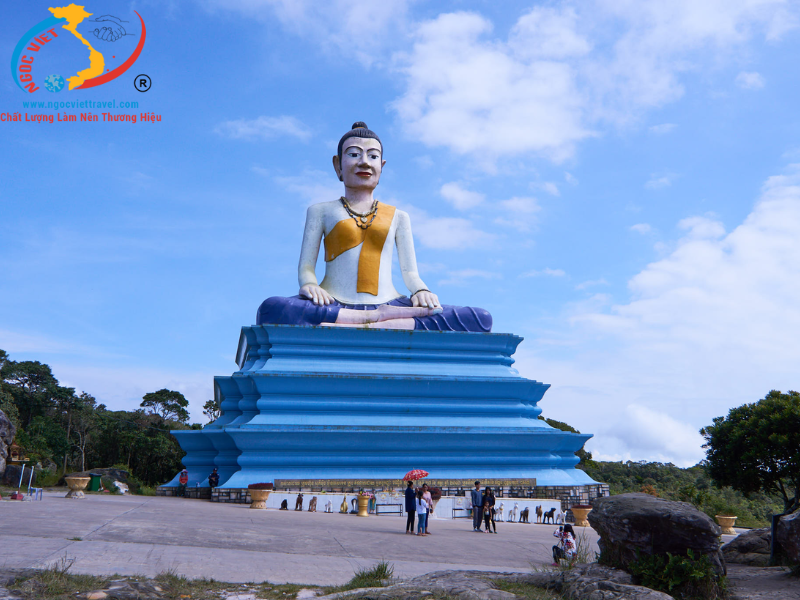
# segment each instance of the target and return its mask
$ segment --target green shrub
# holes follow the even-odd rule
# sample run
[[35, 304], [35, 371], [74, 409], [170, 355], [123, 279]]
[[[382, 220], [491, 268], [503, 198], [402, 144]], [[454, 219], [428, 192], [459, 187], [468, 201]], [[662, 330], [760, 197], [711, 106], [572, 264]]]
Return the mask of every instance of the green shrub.
[[62, 476], [61, 468], [54, 471], [48, 469], [44, 469], [36, 472], [36, 487], [53, 487], [58, 485], [58, 483]]
[[636, 584], [667, 593], [681, 600], [710, 600], [723, 599], [727, 597], [725, 577], [717, 577], [708, 555], [696, 556], [690, 548], [685, 556], [668, 554], [664, 555], [637, 555], [637, 559], [627, 566]]

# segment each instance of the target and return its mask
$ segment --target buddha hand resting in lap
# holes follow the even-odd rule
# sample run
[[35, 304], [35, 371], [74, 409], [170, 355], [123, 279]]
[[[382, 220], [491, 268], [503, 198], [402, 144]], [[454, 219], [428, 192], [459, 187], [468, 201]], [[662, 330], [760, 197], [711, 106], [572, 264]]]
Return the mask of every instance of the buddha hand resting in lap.
[[[264, 301], [258, 311], [256, 324], [327, 325], [331, 326], [485, 332], [491, 331], [492, 317], [485, 309], [442, 305], [436, 294], [428, 290], [418, 273], [409, 216], [405, 212], [372, 198], [384, 165], [382, 145], [377, 135], [362, 122], [357, 122], [340, 140], [333, 165], [339, 179], [344, 183], [345, 195], [337, 200], [315, 204], [308, 209], [299, 265], [299, 295], [291, 297], [272, 297]], [[392, 253], [396, 245], [403, 281], [411, 293], [410, 298], [399, 293], [392, 283]], [[321, 284], [316, 280], [315, 267], [323, 236], [326, 267], [325, 276]]]

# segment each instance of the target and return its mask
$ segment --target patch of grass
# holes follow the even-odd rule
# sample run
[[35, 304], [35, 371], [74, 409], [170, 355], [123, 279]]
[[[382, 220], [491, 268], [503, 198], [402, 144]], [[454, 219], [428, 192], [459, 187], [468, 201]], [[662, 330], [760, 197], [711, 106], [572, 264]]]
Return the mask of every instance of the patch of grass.
[[65, 556], [56, 564], [45, 570], [37, 572], [33, 576], [19, 579], [9, 589], [17, 593], [27, 600], [66, 600], [74, 597], [76, 593], [91, 591], [103, 587], [108, 582], [109, 578], [84, 575], [68, 574], [75, 559], [69, 559]]
[[141, 485], [138, 489], [137, 494], [145, 496], [156, 496], [156, 488], [151, 486]]
[[82, 541], [82, 539], [83, 538], [75, 536], [77, 537], [68, 538], [69, 541]]
[[347, 583], [341, 586], [328, 587], [324, 588], [324, 594], [329, 594], [361, 588], [385, 587], [387, 580], [391, 579], [394, 571], [394, 565], [382, 559], [380, 562], [370, 569], [360, 569], [356, 571], [352, 579]]
[[489, 579], [496, 589], [503, 591], [512, 593], [525, 600], [560, 600], [564, 597], [552, 591], [526, 583], [510, 581], [502, 579]]
[[268, 600], [294, 600], [299, 590], [304, 588], [319, 589], [315, 586], [306, 586], [290, 584], [278, 585], [266, 583], [260, 584], [238, 584], [219, 582], [212, 579], [202, 579], [190, 580], [178, 574], [174, 568], [161, 573], [152, 580], [142, 575], [127, 577], [116, 576], [104, 577], [70, 574], [69, 571], [74, 561], [65, 556], [59, 563], [46, 570], [37, 572], [31, 576], [19, 579], [9, 588], [26, 600], [74, 600], [75, 594], [104, 589], [113, 581], [125, 580], [131, 583], [137, 582], [151, 584], [159, 587], [164, 598], [171, 600], [180, 600], [185, 597], [194, 600], [219, 600], [233, 594], [255, 594], [257, 598]]
[[231, 589], [232, 585], [218, 582], [212, 579], [200, 579], [190, 580], [183, 576], [177, 574], [175, 568], [161, 573], [154, 578], [154, 583], [162, 588], [164, 597], [173, 600], [177, 600], [183, 597], [189, 597], [193, 600], [217, 600], [219, 597], [219, 591]]

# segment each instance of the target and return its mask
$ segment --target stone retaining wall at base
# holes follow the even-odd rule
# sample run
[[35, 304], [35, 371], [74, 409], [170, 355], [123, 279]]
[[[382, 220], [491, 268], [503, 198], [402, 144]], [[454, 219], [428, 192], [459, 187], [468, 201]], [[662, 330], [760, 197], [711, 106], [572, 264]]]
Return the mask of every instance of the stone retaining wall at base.
[[[526, 505], [532, 501], [541, 500], [545, 511], [549, 506], [548, 501], [559, 501], [561, 511], [566, 512], [568, 521], [573, 521], [570, 507], [576, 504], [590, 504], [595, 498], [609, 496], [609, 487], [606, 483], [574, 486], [538, 486], [529, 488], [497, 489], [497, 502], [522, 502]], [[249, 504], [252, 500], [247, 488], [199, 488], [187, 487], [186, 496], [192, 498], [209, 499], [213, 502]], [[274, 494], [304, 494], [306, 507], [312, 495], [321, 495], [320, 490], [307, 490], [275, 490]], [[174, 486], [161, 486], [156, 489], [157, 496], [176, 496], [178, 488]], [[455, 498], [468, 497], [467, 490], [459, 489], [455, 490], [443, 489], [443, 496]], [[343, 495], [348, 494], [354, 496], [358, 490], [331, 489], [322, 491], [322, 493], [339, 494], [339, 504]], [[381, 495], [394, 493], [375, 490], [375, 493], [381, 503]], [[289, 500], [289, 509], [294, 509], [294, 500]], [[323, 511], [320, 501], [317, 511]], [[334, 512], [338, 512], [338, 503], [334, 507]]]

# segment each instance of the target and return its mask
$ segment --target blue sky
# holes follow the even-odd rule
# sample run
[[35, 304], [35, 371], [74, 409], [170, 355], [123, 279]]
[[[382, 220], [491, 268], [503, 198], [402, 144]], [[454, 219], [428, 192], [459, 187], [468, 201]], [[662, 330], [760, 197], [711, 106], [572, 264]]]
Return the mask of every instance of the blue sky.
[[[187, 394], [195, 421], [203, 421], [201, 404], [212, 395], [212, 377], [232, 372], [239, 326], [253, 323], [257, 306], [267, 296], [296, 294], [296, 267], [306, 207], [341, 194], [330, 163], [338, 139], [355, 120], [365, 120], [383, 139], [387, 163], [376, 197], [410, 212], [423, 280], [447, 303], [481, 306], [493, 312], [496, 331], [523, 335], [517, 365], [524, 376], [553, 384], [540, 405], [547, 415], [596, 435], [588, 445], [598, 458], [671, 461], [686, 466], [704, 457], [698, 429], [735, 406], [761, 398], [771, 389], [798, 389], [800, 309], [800, 115], [797, 110], [800, 7], [797, 3], [773, 1], [454, 2], [386, 1], [365, 6], [341, 1], [213, 0], [86, 3], [87, 12], [119, 16], [138, 35], [136, 9], [147, 24], [146, 46], [133, 68], [114, 81], [89, 90], [21, 92], [5, 67], [0, 85], [0, 112], [25, 112], [23, 100], [138, 101], [139, 108], [114, 113], [159, 113], [159, 123], [0, 123], [0, 346], [15, 358], [47, 361], [61, 382], [91, 393], [113, 408], [136, 408], [144, 393], [167, 386]], [[21, 34], [49, 15], [47, 2], [31, 1], [10, 4], [0, 24], [0, 54], [8, 61]], [[85, 49], [67, 39], [40, 67], [65, 76], [85, 67]], [[88, 37], [103, 54], [127, 56], [138, 37], [108, 42]], [[147, 73], [154, 84], [147, 94], [133, 90], [133, 76]]]

